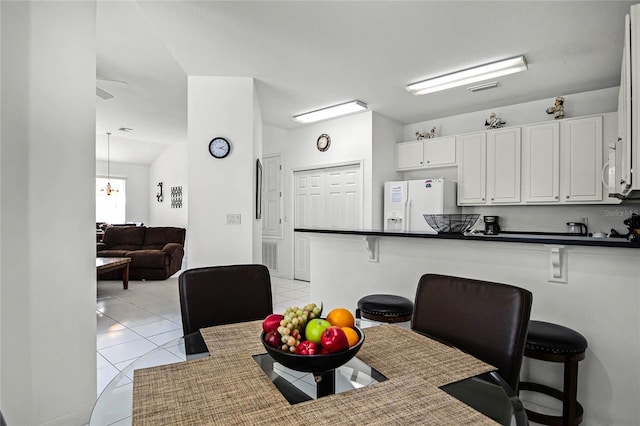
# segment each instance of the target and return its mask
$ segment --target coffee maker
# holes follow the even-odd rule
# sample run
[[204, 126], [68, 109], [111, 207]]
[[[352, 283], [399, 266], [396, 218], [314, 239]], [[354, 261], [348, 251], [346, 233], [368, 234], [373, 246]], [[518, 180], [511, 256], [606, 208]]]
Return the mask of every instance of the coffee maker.
[[495, 235], [499, 234], [500, 230], [500, 227], [498, 223], [499, 216], [483, 216], [484, 224], [485, 222], [485, 227], [484, 234], [487, 235]]

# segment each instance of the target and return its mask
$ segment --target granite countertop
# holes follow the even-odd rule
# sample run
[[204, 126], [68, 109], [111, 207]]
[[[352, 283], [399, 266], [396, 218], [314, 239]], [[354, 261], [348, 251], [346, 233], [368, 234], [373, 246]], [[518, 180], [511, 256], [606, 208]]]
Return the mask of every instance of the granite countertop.
[[325, 229], [295, 228], [294, 232], [349, 235], [374, 236], [442, 239], [476, 241], [510, 242], [565, 245], [590, 246], [628, 248], [640, 248], [640, 242], [632, 242], [624, 238], [602, 238], [583, 236], [572, 236], [565, 234], [543, 233], [526, 233], [506, 232], [495, 235], [485, 235], [481, 233], [471, 234], [449, 233], [432, 234], [424, 232], [387, 231], [371, 229], [367, 230]]

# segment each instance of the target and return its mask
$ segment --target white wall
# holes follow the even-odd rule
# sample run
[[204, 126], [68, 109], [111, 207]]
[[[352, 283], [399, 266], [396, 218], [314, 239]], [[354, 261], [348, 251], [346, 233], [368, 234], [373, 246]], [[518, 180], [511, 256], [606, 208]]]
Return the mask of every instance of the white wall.
[[[418, 279], [424, 273], [438, 273], [513, 284], [530, 290], [533, 294], [532, 319], [553, 322], [575, 329], [586, 337], [588, 344], [586, 359], [580, 363], [578, 400], [585, 406], [584, 424], [625, 426], [639, 423], [640, 370], [638, 366], [640, 351], [640, 266], [637, 249], [567, 246], [566, 251], [567, 283], [548, 283], [550, 250], [542, 244], [533, 244], [390, 237], [379, 238], [379, 263], [370, 262], [361, 236], [314, 235], [311, 239], [311, 301], [323, 301], [326, 310], [341, 306], [354, 310], [359, 298], [367, 294], [382, 293], [398, 294], [414, 300]], [[525, 358], [522, 377], [562, 388], [562, 365], [530, 361]]]
[[[512, 126], [549, 121], [554, 121], [553, 116], [545, 113], [546, 108], [553, 105], [555, 99], [544, 99], [535, 101], [496, 108], [492, 108], [480, 111], [410, 124], [404, 127], [404, 141], [416, 140], [415, 133], [419, 131], [423, 132], [436, 126], [436, 136], [447, 136], [476, 131], [485, 130], [484, 121], [493, 111], [506, 122], [506, 126]], [[618, 86], [605, 89], [568, 95], [564, 95], [565, 118], [569, 118], [617, 111]]]
[[[143, 222], [146, 226], [150, 220], [149, 209], [151, 199], [155, 200], [155, 192], [150, 187], [148, 166], [110, 162], [110, 176], [114, 178], [126, 179], [126, 203], [125, 222]], [[107, 177], [108, 168], [106, 161], [96, 161], [96, 177]]]
[[[187, 150], [188, 146], [186, 141], [182, 141], [168, 146], [154, 161], [149, 167], [149, 186], [148, 193], [151, 194], [149, 209], [150, 214], [149, 221], [149, 226], [166, 226], [187, 227], [188, 219], [188, 187], [187, 183], [188, 179], [188, 170]], [[182, 186], [182, 199], [183, 203], [182, 208], [171, 208], [171, 187], [177, 187]], [[163, 182], [163, 202], [158, 202], [156, 196], [159, 190], [157, 183]]]
[[[327, 167], [350, 163], [362, 162], [364, 182], [363, 193], [363, 226], [369, 229], [372, 225], [372, 194], [370, 182], [373, 178], [373, 158], [372, 149], [373, 113], [369, 111], [336, 119], [324, 121], [289, 131], [268, 126], [264, 126], [263, 155], [282, 153], [283, 181], [283, 238], [278, 246], [279, 267], [278, 276], [293, 278], [293, 230], [294, 224], [293, 211], [293, 172], [300, 170]], [[320, 152], [316, 147], [316, 140], [323, 132], [331, 136], [331, 146], [326, 152]]]
[[[247, 263], [253, 262], [255, 208], [255, 163], [259, 153], [255, 153], [254, 114], [259, 113], [254, 98], [254, 84], [252, 78], [189, 76], [188, 81], [188, 184], [189, 192], [187, 249], [189, 253], [189, 267]], [[208, 154], [209, 141], [216, 136], [226, 137], [231, 143], [231, 153], [225, 159], [216, 159]], [[240, 214], [241, 224], [227, 225], [227, 214]]]
[[95, 2], [1, 2], [1, 70], [2, 118], [0, 200], [2, 205], [0, 290], [2, 297], [0, 311], [1, 369], [1, 407], [9, 425], [81, 425], [87, 423], [96, 395], [95, 239], [94, 234], [95, 200], [95, 37]]
[[373, 153], [373, 170], [370, 188], [372, 196], [372, 228], [382, 229], [384, 224], [383, 222], [384, 202], [384, 182], [389, 181], [400, 180], [402, 175], [395, 170], [395, 145], [392, 141], [397, 141], [402, 135], [403, 129], [402, 125], [388, 118], [374, 112], [373, 117], [372, 147]]

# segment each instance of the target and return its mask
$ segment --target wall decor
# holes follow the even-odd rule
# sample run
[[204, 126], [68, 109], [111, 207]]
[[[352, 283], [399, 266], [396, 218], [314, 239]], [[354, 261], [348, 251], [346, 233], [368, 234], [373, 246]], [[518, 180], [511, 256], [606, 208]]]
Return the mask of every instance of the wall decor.
[[323, 134], [318, 137], [318, 138], [316, 142], [317, 149], [322, 152], [323, 152], [329, 149], [331, 143], [331, 139], [329, 135], [327, 134]]
[[157, 192], [156, 197], [158, 202], [162, 202], [163, 200], [163, 184], [164, 183], [160, 182], [156, 185], [159, 187], [159, 191]]
[[216, 137], [210, 141], [209, 146], [209, 153], [215, 158], [219, 159], [224, 158], [229, 155], [231, 146], [228, 140], [222, 137]]
[[562, 97], [556, 97], [555, 100], [554, 106], [552, 106], [546, 109], [546, 113], [549, 114], [554, 114], [554, 118], [556, 119], [560, 119], [564, 118], [564, 98]]
[[182, 186], [174, 186], [176, 187], [171, 187], [171, 208], [182, 208], [183, 201], [182, 200]]
[[257, 159], [256, 162], [256, 219], [261, 219], [262, 205], [262, 165], [260, 159]]
[[495, 129], [503, 127], [506, 123], [506, 121], [498, 117], [495, 113], [491, 113], [489, 117], [485, 121], [485, 125], [487, 129]]

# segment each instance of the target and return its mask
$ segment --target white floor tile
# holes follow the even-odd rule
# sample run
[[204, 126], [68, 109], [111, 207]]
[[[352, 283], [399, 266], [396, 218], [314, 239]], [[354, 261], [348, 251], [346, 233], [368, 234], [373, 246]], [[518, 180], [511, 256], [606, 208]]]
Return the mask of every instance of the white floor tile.
[[162, 320], [160, 321], [151, 323], [134, 327], [131, 327], [133, 331], [144, 337], [148, 337], [177, 330], [182, 328], [170, 320]]
[[[178, 284], [179, 273], [169, 279], [162, 281], [130, 281], [128, 290], [123, 290], [121, 281], [99, 281], [98, 286], [96, 310], [97, 332], [96, 347], [97, 351], [98, 393], [121, 371], [156, 347], [176, 339], [182, 335], [182, 321], [179, 301]], [[295, 305], [302, 306], [313, 301], [309, 299], [309, 282], [272, 277], [273, 313], [283, 313], [287, 307]], [[140, 359], [141, 365], [156, 365], [161, 363], [178, 362], [186, 359], [184, 348], [176, 344], [160, 352], [162, 356], [155, 355]], [[131, 378], [125, 377], [118, 383], [118, 389], [125, 400], [131, 391]], [[119, 412], [108, 413], [110, 423], [117, 425], [131, 425], [131, 418], [119, 418]]]
[[115, 331], [97, 335], [97, 349], [102, 349], [113, 346], [142, 339], [142, 336], [127, 328]]
[[135, 359], [157, 347], [155, 344], [145, 339], [142, 339], [125, 343], [105, 348], [98, 351], [103, 356], [110, 362], [115, 365], [124, 361]]

